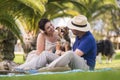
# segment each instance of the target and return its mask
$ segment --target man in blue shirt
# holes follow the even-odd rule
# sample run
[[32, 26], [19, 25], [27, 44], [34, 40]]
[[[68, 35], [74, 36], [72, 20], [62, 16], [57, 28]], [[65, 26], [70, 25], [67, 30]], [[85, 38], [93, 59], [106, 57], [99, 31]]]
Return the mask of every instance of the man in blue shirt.
[[85, 34], [81, 37], [78, 36], [80, 35], [77, 36], [75, 42], [73, 46], [73, 51], [78, 51], [76, 53], [80, 56], [84, 58], [87, 62], [88, 67], [89, 65], [90, 70], [93, 70], [95, 65], [96, 51], [96, 44], [94, 39], [91, 33], [89, 31], [87, 32], [82, 32]]
[[59, 67], [57, 66], [61, 67], [64, 66], [68, 64], [71, 69], [75, 69], [90, 70], [94, 70], [95, 65], [96, 61], [95, 63], [97, 49], [96, 44], [96, 42], [93, 36], [90, 31], [90, 25], [87, 20], [87, 18], [83, 15], [80, 15], [76, 16], [69, 21], [67, 26], [71, 29], [74, 35], [76, 35], [76, 39], [73, 45], [73, 51], [68, 51], [66, 52], [61, 56], [52, 62], [48, 67]]

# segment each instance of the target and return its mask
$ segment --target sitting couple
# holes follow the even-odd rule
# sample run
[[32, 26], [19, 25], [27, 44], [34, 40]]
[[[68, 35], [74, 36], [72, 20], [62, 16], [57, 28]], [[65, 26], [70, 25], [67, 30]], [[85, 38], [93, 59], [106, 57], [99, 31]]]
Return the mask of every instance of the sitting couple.
[[47, 67], [63, 67], [67, 65], [72, 69], [92, 70], [94, 70], [95, 65], [96, 53], [96, 42], [93, 36], [90, 31], [90, 25], [87, 20], [87, 18], [83, 15], [78, 15], [73, 18], [68, 22], [67, 27], [72, 30], [73, 34], [76, 35], [76, 39], [74, 43], [71, 51], [68, 51], [64, 52], [64, 54], [60, 56], [58, 55], [60, 51], [58, 50], [57, 49], [55, 53], [53, 53], [54, 48], [55, 50], [57, 40], [58, 38], [58, 33], [56, 32], [54, 27], [51, 22], [47, 19], [41, 19], [38, 25], [39, 25], [39, 27], [42, 31], [43, 32], [39, 33], [37, 40], [37, 44], [36, 49], [35, 51], [30, 52], [24, 64], [20, 65], [17, 67], [15, 68], [22, 69], [38, 69], [46, 66], [47, 64]]

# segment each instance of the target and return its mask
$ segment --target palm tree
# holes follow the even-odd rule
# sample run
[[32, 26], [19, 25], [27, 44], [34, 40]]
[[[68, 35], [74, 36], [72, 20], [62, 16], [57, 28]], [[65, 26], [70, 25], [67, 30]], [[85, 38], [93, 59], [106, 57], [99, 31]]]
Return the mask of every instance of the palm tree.
[[[25, 24], [31, 28], [28, 29], [32, 28], [35, 29], [33, 28], [37, 28], [37, 23], [38, 21], [44, 13], [45, 12], [45, 8], [44, 5], [46, 4], [47, 0], [33, 0], [35, 1], [31, 0], [3, 0], [5, 1], [1, 0], [0, 1], [0, 22], [1, 26], [5, 27], [3, 28], [1, 28], [1, 30], [2, 32], [2, 29], [7, 28], [7, 30], [8, 30], [12, 33], [18, 38], [22, 41], [22, 39], [21, 32], [19, 27], [16, 23], [16, 21], [17, 19], [21, 21], [22, 22], [23, 20]], [[4, 52], [4, 51], [1, 53], [2, 47], [0, 50], [0, 54], [2, 54], [5, 59], [7, 59], [4, 57], [9, 55], [10, 58], [10, 50], [5, 50], [8, 52]], [[2, 46], [3, 41], [6, 40], [6, 36], [2, 37], [1, 36], [0, 34], [0, 37], [1, 44]], [[7, 48], [6, 48], [7, 47], [10, 46], [15, 45], [13, 44], [8, 44], [10, 45], [6, 44], [5, 42], [6, 47], [5, 46], [4, 47], [4, 48], [9, 49]], [[9, 60], [13, 60], [14, 57], [13, 57], [10, 59], [6, 58]], [[11, 37], [14, 35], [10, 35], [7, 37]], [[13, 50], [12, 49], [12, 54], [14, 54]], [[3, 33], [1, 32], [2, 35], [3, 34], [5, 33]], [[7, 41], [9, 41], [8, 39]]]
[[[19, 36], [17, 37], [21, 39], [21, 36], [19, 35], [20, 33], [20, 29], [19, 31], [18, 27], [16, 27], [15, 21], [12, 16], [13, 15], [8, 15], [8, 13], [1, 14], [3, 13], [1, 11], [0, 17], [0, 23], [1, 21], [0, 29], [0, 44], [1, 48], [0, 49], [0, 53], [2, 57], [2, 60], [7, 60], [5, 59], [9, 60], [13, 60], [15, 56], [14, 53], [14, 47], [17, 41], [17, 40], [16, 36]], [[12, 29], [13, 31], [14, 32], [11, 31]], [[15, 33], [16, 35], [13, 34]]]
[[14, 32], [12, 32], [7, 28], [3, 26], [0, 26], [0, 34], [1, 38], [0, 41], [1, 39], [0, 44], [0, 53], [2, 56], [2, 60], [13, 60], [15, 56], [14, 53], [14, 48], [17, 41], [17, 39], [13, 33]]
[[[25, 21], [25, 24], [29, 26], [29, 27], [32, 26], [30, 27], [35, 28], [36, 26], [37, 20], [41, 18], [40, 17], [44, 14], [45, 10], [44, 4], [48, 1], [46, 0], [35, 0], [37, 1], [29, 0], [3, 0], [5, 1], [1, 0], [0, 1], [0, 11], [2, 12], [1, 14], [0, 12], [1, 18], [3, 14], [6, 15], [7, 15], [6, 13], [8, 13], [8, 16], [10, 15], [11, 17], [14, 21], [14, 23], [12, 21], [12, 25], [13, 24], [17, 24], [15, 22], [16, 19], [19, 19], [21, 21]], [[5, 23], [2, 18], [2, 21], [0, 21], [1, 25], [3, 22]], [[12, 27], [15, 28], [19, 26], [14, 26], [16, 27]], [[10, 20], [6, 18], [8, 17], [5, 18], [5, 19]], [[10, 25], [9, 27], [11, 28]], [[18, 35], [17, 36], [19, 39]], [[16, 32], [18, 32], [17, 30]], [[14, 30], [13, 31], [14, 33]]]

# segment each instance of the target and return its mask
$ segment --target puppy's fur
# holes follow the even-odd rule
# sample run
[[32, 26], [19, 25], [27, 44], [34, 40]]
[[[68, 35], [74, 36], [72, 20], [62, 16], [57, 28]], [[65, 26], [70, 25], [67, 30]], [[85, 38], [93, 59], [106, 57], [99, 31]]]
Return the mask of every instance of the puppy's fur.
[[113, 59], [115, 55], [115, 51], [113, 45], [111, 41], [106, 39], [107, 40], [101, 40], [97, 42], [97, 58], [99, 61], [99, 63], [102, 63], [101, 58], [101, 56], [105, 56], [106, 58], [106, 63], [108, 63], [112, 62], [112, 58]]
[[58, 32], [59, 37], [58, 42], [58, 46], [55, 48], [58, 49], [59, 51], [59, 49], [63, 51], [66, 51], [71, 50], [71, 41], [69, 35], [69, 28], [65, 27], [57, 27], [56, 29]]

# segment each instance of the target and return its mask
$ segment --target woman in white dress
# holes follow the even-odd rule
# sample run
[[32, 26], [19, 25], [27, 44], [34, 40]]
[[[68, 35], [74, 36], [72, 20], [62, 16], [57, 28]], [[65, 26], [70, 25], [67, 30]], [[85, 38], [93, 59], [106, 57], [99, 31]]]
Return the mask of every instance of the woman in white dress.
[[[54, 60], [59, 57], [58, 55], [53, 53], [53, 50], [55, 50], [56, 46], [57, 39], [59, 38], [58, 35], [58, 33], [56, 32], [54, 27], [51, 22], [47, 19], [41, 19], [38, 25], [39, 27], [42, 31], [43, 32], [40, 32], [37, 38], [37, 43], [36, 50], [30, 52], [24, 64], [22, 64], [17, 67], [14, 68], [17, 69], [28, 69], [26, 70], [33, 69], [38, 69], [46, 66], [46, 64], [48, 64], [52, 62]], [[58, 50], [57, 52], [59, 52]], [[47, 57], [48, 56], [50, 57]]]

